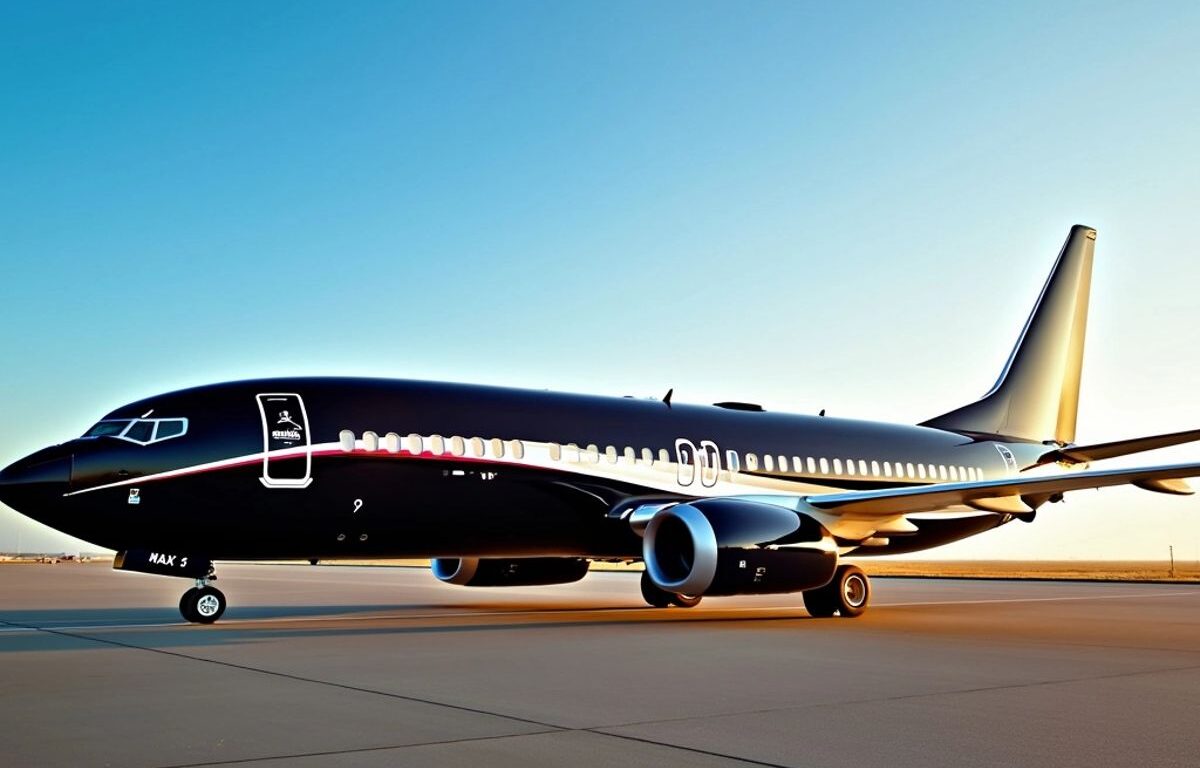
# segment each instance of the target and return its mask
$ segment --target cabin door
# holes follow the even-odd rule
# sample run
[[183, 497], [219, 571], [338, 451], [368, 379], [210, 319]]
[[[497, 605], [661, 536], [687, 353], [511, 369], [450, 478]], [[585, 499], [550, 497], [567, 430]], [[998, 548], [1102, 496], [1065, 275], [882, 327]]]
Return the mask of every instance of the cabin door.
[[262, 422], [264, 444], [262, 482], [268, 488], [305, 488], [311, 483], [312, 453], [308, 419], [302, 398], [297, 394], [270, 393], [256, 395]]

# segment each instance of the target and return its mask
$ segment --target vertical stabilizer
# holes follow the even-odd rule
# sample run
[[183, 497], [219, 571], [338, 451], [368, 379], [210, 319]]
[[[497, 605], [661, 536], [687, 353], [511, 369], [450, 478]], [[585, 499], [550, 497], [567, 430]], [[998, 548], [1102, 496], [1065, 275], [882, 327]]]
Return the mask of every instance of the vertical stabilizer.
[[1096, 230], [1077, 224], [1072, 228], [1049, 277], [999, 378], [991, 390], [979, 401], [924, 422], [924, 426], [965, 433], [995, 435], [1065, 444], [1074, 442]]

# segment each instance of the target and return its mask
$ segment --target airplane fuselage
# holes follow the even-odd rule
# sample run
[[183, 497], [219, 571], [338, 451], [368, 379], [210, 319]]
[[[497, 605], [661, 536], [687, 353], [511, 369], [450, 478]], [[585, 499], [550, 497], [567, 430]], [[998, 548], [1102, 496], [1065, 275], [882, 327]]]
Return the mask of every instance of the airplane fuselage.
[[[628, 499], [675, 500], [714, 496], [824, 493], [840, 489], [870, 489], [1005, 476], [1035, 462], [1047, 447], [1036, 443], [1002, 443], [921, 427], [749, 410], [742, 404], [711, 406], [420, 381], [336, 378], [287, 378], [226, 383], [169, 393], [117, 408], [100, 423], [186, 421], [186, 432], [145, 444], [114, 435], [83, 437], [34, 454], [8, 471], [40, 465], [49, 480], [7, 500], [20, 511], [68, 533], [116, 550], [201, 551], [214, 559], [338, 558], [544, 555], [623, 559], [640, 558], [641, 539], [617, 513]], [[1005, 518], [968, 513], [953, 521], [929, 520], [918, 533], [862, 554], [913, 551], [994, 527]]]

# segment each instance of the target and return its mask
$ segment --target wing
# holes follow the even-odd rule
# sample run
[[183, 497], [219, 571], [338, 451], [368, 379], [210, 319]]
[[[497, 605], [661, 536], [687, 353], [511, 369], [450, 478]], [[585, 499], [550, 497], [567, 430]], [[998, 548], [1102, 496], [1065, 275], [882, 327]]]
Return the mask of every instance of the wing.
[[858, 518], [888, 518], [964, 505], [987, 511], [1000, 512], [1027, 513], [1054, 497], [1070, 491], [1130, 484], [1150, 490], [1178, 494], [1188, 494], [1192, 492], [1181, 478], [1200, 476], [1200, 463], [1129, 469], [1098, 470], [1043, 477], [1018, 477], [972, 482], [948, 483], [925, 486], [811, 495], [803, 499], [808, 505], [832, 515]]

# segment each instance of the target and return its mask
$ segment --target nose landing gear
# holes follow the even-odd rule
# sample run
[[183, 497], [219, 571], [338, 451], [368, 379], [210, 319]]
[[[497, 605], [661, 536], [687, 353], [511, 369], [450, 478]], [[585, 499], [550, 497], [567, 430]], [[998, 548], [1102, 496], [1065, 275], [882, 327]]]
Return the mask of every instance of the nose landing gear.
[[197, 579], [197, 586], [186, 591], [181, 598], [179, 605], [180, 612], [184, 619], [192, 623], [211, 624], [217, 621], [223, 614], [227, 606], [227, 600], [224, 594], [218, 589], [207, 584], [207, 579]]
[[180, 599], [179, 610], [184, 619], [193, 623], [210, 624], [216, 622], [223, 614], [227, 606], [227, 600], [222, 592], [210, 584], [217, 579], [211, 559], [197, 554], [143, 549], [119, 551], [114, 559], [113, 569], [159, 575], [194, 579], [195, 586], [187, 590]]

